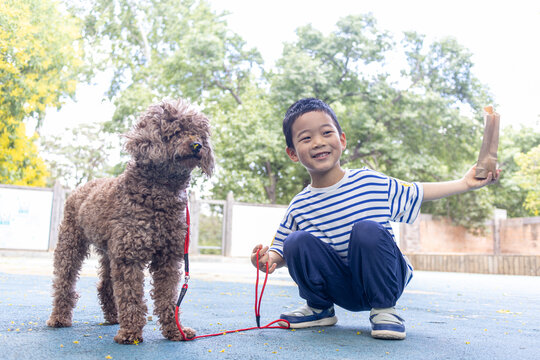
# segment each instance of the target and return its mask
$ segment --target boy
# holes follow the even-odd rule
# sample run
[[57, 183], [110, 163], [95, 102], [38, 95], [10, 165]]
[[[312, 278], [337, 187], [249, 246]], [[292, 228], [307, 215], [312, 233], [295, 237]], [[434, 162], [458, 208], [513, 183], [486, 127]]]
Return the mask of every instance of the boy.
[[[270, 247], [256, 246], [251, 256], [252, 264], [263, 272], [268, 263], [269, 273], [282, 266], [287, 266], [290, 274], [299, 287], [299, 294], [307, 303], [298, 309], [280, 316], [290, 322], [292, 328], [334, 325], [337, 321], [334, 310], [334, 303], [350, 311], [370, 311], [371, 335], [376, 338], [389, 339], [404, 339], [406, 335], [404, 321], [395, 311], [394, 306], [411, 278], [413, 268], [397, 247], [389, 221], [414, 222], [420, 210], [421, 203], [480, 188], [497, 180], [501, 170], [484, 180], [475, 179], [473, 166], [461, 180], [437, 183], [407, 183], [366, 168], [351, 170], [341, 169], [340, 158], [346, 146], [346, 138], [332, 109], [320, 99], [306, 98], [296, 102], [288, 109], [283, 122], [283, 129], [287, 145], [286, 152], [292, 161], [301, 163], [310, 174], [312, 184], [294, 197]], [[256, 253], [260, 248], [259, 263], [256, 263]]]

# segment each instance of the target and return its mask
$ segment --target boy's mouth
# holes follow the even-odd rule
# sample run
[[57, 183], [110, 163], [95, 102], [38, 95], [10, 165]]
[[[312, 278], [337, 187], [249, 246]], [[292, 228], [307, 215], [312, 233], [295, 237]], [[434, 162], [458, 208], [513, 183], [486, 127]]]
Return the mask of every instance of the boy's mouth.
[[328, 157], [327, 156], [331, 153], [329, 152], [320, 152], [322, 153], [318, 153], [313, 156], [313, 158], [317, 159], [322, 158]]

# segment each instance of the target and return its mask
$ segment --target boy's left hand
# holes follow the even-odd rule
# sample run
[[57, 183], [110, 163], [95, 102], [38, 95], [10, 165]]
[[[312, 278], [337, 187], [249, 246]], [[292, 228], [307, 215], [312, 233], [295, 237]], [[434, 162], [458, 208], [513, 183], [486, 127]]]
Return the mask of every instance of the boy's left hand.
[[488, 173], [488, 177], [485, 179], [479, 179], [475, 178], [476, 166], [475, 164], [465, 175], [463, 178], [463, 180], [466, 184], [469, 190], [474, 190], [497, 182], [500, 177], [501, 169], [497, 169], [495, 175], [491, 172]]

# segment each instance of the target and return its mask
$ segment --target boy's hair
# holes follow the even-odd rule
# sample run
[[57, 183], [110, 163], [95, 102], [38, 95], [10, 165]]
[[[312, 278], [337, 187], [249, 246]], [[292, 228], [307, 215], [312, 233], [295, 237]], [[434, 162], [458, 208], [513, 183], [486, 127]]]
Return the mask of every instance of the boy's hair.
[[292, 127], [295, 120], [303, 114], [314, 111], [319, 111], [328, 114], [332, 119], [338, 131], [339, 135], [341, 135], [342, 131], [341, 127], [334, 112], [330, 107], [330, 106], [321, 100], [314, 98], [304, 98], [297, 101], [288, 108], [283, 121], [283, 132], [285, 136], [286, 142], [288, 148], [294, 149], [292, 138]]

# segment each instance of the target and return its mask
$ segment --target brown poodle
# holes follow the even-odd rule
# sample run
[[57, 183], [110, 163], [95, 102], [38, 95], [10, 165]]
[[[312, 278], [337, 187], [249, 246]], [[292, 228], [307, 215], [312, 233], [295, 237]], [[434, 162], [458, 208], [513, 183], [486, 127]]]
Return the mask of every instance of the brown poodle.
[[[214, 164], [213, 153], [210, 142], [210, 127], [208, 119], [183, 100], [167, 101], [149, 107], [142, 115], [132, 131], [127, 134], [125, 148], [132, 157], [125, 170], [118, 178], [93, 180], [75, 190], [66, 201], [63, 220], [61, 224], [58, 243], [54, 253], [53, 310], [47, 325], [54, 327], [66, 327], [72, 325], [72, 313], [78, 298], [75, 288], [77, 278], [83, 261], [89, 254], [89, 247], [92, 243], [100, 257], [98, 295], [106, 322], [121, 325], [114, 339], [118, 343], [131, 344], [143, 341], [142, 331], [146, 321], [147, 308], [144, 298], [144, 269], [148, 265], [153, 281], [153, 289], [150, 294], [154, 302], [154, 314], [158, 316], [163, 336], [171, 340], [183, 340], [176, 326], [174, 314], [178, 287], [181, 275], [180, 264], [183, 259], [184, 242], [187, 228], [186, 219], [187, 189], [192, 171], [197, 165], [208, 176], [212, 175]], [[189, 338], [195, 336], [195, 330], [183, 326], [183, 330]]]

